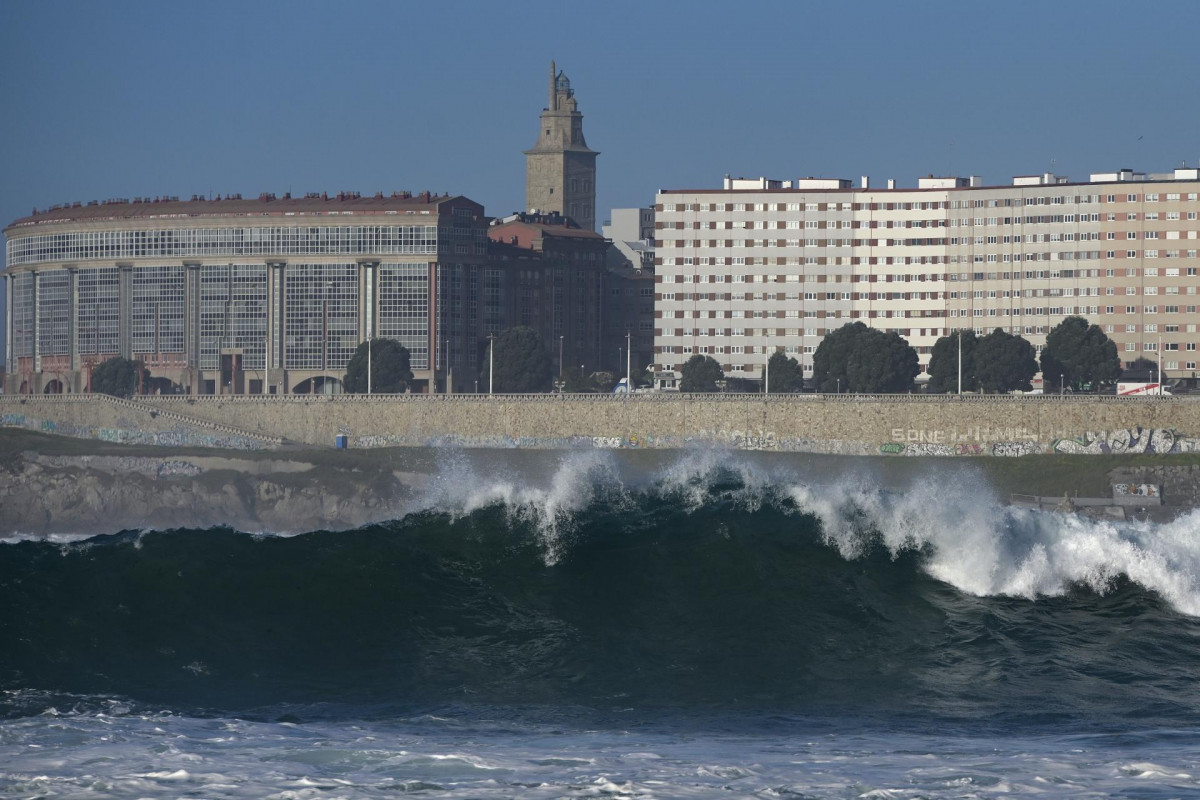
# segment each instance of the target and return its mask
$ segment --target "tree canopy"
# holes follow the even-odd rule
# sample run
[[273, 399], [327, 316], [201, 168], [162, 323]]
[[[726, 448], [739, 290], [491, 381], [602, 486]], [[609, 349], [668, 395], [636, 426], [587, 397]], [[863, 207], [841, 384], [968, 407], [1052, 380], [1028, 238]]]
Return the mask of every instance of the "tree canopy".
[[[91, 373], [91, 391], [121, 397], [128, 397], [138, 391], [140, 378], [148, 377], [148, 371], [142, 370], [140, 362], [117, 356], [110, 358], [96, 366]], [[145, 374], [139, 374], [139, 370]]]
[[814, 354], [814, 376], [819, 392], [834, 392], [840, 387], [843, 391], [867, 393], [896, 393], [909, 391], [920, 368], [917, 353], [904, 339], [894, 332], [888, 333], [870, 327], [861, 322], [852, 322], [826, 335]]
[[802, 390], [803, 386], [803, 370], [799, 363], [785, 354], [777, 351], [771, 355], [768, 361], [768, 368], [766, 377], [767, 383], [766, 392], [771, 393], [790, 393]]
[[680, 390], [684, 392], [715, 392], [717, 388], [716, 381], [723, 379], [723, 372], [718, 362], [710, 356], [697, 354], [692, 356], [681, 368], [681, 375]]
[[[958, 388], [959, 348], [959, 335], [957, 331], [954, 335], [940, 337], [935, 343], [932, 349], [928, 370], [930, 378], [927, 388], [928, 392], [937, 393], [956, 392]], [[979, 340], [973, 330], [961, 330], [962, 364], [962, 391], [976, 391], [979, 387], [979, 381], [976, 375], [974, 353]]]
[[[404, 393], [413, 379], [409, 351], [397, 340], [386, 338], [375, 338], [370, 343], [370, 388], [373, 393], [395, 394]], [[347, 393], [366, 393], [368, 389], [368, 342], [363, 342], [356, 349], [347, 366], [347, 371], [344, 377], [344, 388]]]
[[1070, 315], [1048, 333], [1041, 357], [1041, 368], [1045, 384], [1060, 387], [1060, 381], [1068, 387], [1078, 388], [1083, 384], [1097, 384], [1114, 380], [1121, 374], [1120, 361], [1115, 344], [1104, 333], [1098, 325], [1089, 325], [1085, 318]]
[[569, 393], [593, 392], [597, 391], [595, 381], [578, 366], [568, 366], [564, 369], [563, 378], [564, 384], [563, 391]]
[[1034, 346], [1022, 337], [1008, 333], [998, 327], [991, 333], [981, 338], [973, 352], [974, 373], [985, 393], [1003, 393], [1018, 390], [1028, 391], [1032, 389], [1031, 380], [1039, 369]]
[[[521, 326], [507, 329], [493, 340], [494, 374], [493, 391], [500, 393], [529, 393], [550, 391], [553, 385], [554, 367], [551, 357], [537, 331], [530, 327]], [[480, 378], [481, 387], [488, 387], [490, 360], [485, 349]]]

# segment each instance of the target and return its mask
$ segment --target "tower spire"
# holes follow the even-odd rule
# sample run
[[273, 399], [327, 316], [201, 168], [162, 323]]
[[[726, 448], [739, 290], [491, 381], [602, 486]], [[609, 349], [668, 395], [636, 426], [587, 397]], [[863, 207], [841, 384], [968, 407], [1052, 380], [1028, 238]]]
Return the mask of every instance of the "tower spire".
[[571, 218], [584, 230], [595, 230], [595, 160], [598, 153], [588, 148], [583, 133], [583, 118], [568, 78], [558, 71], [556, 61], [551, 63], [548, 104], [541, 114], [538, 139], [534, 147], [526, 152], [526, 208], [558, 213]]

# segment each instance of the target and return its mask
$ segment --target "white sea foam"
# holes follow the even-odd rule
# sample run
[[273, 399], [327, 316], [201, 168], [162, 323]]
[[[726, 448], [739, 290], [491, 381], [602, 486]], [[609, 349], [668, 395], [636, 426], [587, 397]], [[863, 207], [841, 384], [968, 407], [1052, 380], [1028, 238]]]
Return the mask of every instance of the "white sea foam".
[[619, 497], [620, 487], [613, 455], [606, 451], [581, 451], [568, 453], [560, 457], [548, 481], [539, 482], [514, 472], [490, 470], [464, 458], [449, 459], [439, 477], [417, 501], [416, 507], [448, 514], [455, 519], [488, 507], [501, 505], [510, 519], [535, 526], [546, 562], [550, 566], [560, 559], [566, 546], [565, 537], [572, 530], [577, 514], [590, 506], [600, 491], [613, 488], [612, 496]]
[[[680, 499], [684, 508], [693, 512], [723, 495], [748, 511], [757, 510], [772, 486], [772, 475], [766, 470], [748, 460], [734, 457], [730, 451], [716, 448], [705, 448], [685, 451], [655, 477], [656, 490], [666, 496]], [[736, 482], [732, 487], [723, 485], [729, 482], [732, 477]]]
[[[1032, 735], [877, 732], [858, 726], [845, 730], [774, 730], [770, 735], [710, 733], [698, 728], [683, 735], [638, 728], [610, 730], [507, 721], [493, 725], [477, 717], [463, 720], [469, 734], [423, 719], [376, 722], [309, 722], [299, 727], [267, 722], [235, 721], [243, 736], [236, 741], [212, 742], [209, 735], [219, 721], [178, 715], [132, 715], [116, 720], [116, 731], [87, 714], [72, 717], [72, 731], [83, 731], [84, 741], [51, 718], [0, 719], [0, 795], [83, 798], [180, 796], [243, 798], [385, 798], [416, 792], [453, 800], [480, 798], [686, 797], [701, 800], [735, 797], [893, 797], [958, 798], [1148, 796], [1195, 796], [1200, 787], [1193, 774], [1191, 739], [1165, 733], [1136, 740], [1119, 735], [1070, 736], [1040, 730]], [[369, 750], [356, 744], [366, 732], [373, 738]], [[339, 757], [313, 759], [324, 750]]]
[[[501, 507], [512, 522], [534, 527], [547, 565], [557, 563], [570, 548], [571, 534], [581, 516], [601, 500], [610, 507], [631, 504], [640, 491], [668, 499], [690, 513], [715, 503], [728, 503], [751, 512], [766, 504], [816, 516], [826, 542], [848, 559], [859, 558], [869, 548], [882, 545], [894, 554], [918, 549], [929, 575], [976, 596], [1001, 595], [1031, 598], [1058, 595], [1081, 583], [1103, 593], [1121, 575], [1161, 595], [1178, 611], [1200, 617], [1200, 510], [1165, 523], [1109, 521], [1011, 507], [997, 499], [986, 483], [960, 464], [934, 471], [901, 490], [881, 488], [880, 481], [866, 469], [844, 468], [839, 474], [820, 474], [827, 462], [759, 456], [712, 447], [666, 454], [586, 450], [557, 454], [447, 451], [439, 456], [439, 474], [410, 502], [406, 513], [439, 512], [457, 519], [486, 508]], [[0, 542], [15, 543], [29, 538], [57, 543], [68, 549], [88, 546], [83, 536], [57, 534], [52, 536], [8, 536]]]
[[876, 541], [896, 555], [906, 550], [921, 550], [926, 554], [925, 569], [932, 576], [970, 594], [1034, 597], [1060, 595], [1075, 585], [1085, 585], [1102, 594], [1121, 575], [1163, 596], [1176, 610], [1200, 617], [1200, 510], [1165, 523], [1094, 520], [1077, 515], [1016, 508], [1001, 503], [977, 480], [951, 485], [931, 479], [903, 492], [888, 492], [861, 482], [843, 481], [817, 487], [799, 484], [786, 491], [798, 508], [819, 518], [825, 539], [847, 558], [857, 558]]

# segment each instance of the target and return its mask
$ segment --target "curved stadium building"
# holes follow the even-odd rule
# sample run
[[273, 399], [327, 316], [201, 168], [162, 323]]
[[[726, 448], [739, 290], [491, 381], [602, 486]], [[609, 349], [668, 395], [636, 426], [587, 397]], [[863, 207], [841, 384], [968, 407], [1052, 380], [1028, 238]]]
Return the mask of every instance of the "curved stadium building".
[[[396, 338], [410, 350], [415, 392], [444, 389], [447, 363], [473, 371], [479, 357], [474, 343], [494, 326], [487, 303], [487, 231], [482, 206], [464, 197], [399, 194], [364, 197], [354, 194], [243, 198], [123, 200], [55, 207], [18, 220], [7, 227], [6, 393], [87, 392], [92, 367], [115, 355], [142, 361], [151, 374], [153, 391], [216, 394], [335, 393], [355, 348], [369, 337]], [[448, 287], [454, 287], [454, 307], [439, 307]]]

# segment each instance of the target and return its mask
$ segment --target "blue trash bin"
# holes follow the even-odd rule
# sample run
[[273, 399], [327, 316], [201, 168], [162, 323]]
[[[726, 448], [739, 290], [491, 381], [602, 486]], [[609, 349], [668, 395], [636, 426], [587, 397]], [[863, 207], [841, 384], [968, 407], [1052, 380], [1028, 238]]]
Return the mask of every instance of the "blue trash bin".
[[344, 434], [337, 434], [335, 440], [337, 449], [347, 449], [348, 445], [348, 436]]

